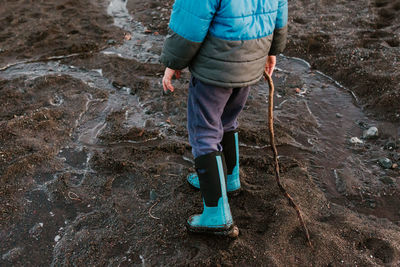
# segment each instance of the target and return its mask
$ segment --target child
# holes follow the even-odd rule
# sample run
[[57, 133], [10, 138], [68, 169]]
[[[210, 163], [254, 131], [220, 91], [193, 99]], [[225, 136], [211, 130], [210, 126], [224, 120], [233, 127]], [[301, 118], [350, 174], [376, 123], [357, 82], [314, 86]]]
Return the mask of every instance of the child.
[[163, 79], [164, 91], [175, 90], [170, 81], [174, 74], [179, 79], [182, 69], [188, 67], [192, 75], [189, 87], [188, 106], [188, 124], [189, 140], [195, 160], [196, 174], [190, 174], [187, 178], [189, 183], [201, 191], [204, 207], [202, 214], [191, 216], [187, 222], [188, 230], [194, 232], [204, 232], [216, 234], [229, 235], [234, 226], [226, 193], [240, 190], [237, 118], [245, 104], [251, 85], [259, 81], [265, 69], [271, 76], [276, 62], [276, 55], [282, 52], [286, 44], [288, 7], [287, 0], [176, 0], [172, 12], [169, 26], [170, 32], [165, 42], [160, 61], [167, 67]]

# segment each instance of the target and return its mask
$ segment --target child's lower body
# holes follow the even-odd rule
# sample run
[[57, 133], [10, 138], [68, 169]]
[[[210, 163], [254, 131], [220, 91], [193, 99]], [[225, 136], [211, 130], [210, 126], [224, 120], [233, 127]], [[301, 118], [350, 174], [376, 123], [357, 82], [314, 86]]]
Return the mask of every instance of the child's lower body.
[[227, 192], [238, 192], [240, 188], [239, 169], [239, 146], [237, 129], [238, 125], [237, 118], [245, 104], [251, 87], [231, 88], [218, 87], [206, 84], [197, 79], [192, 77], [189, 87], [188, 106], [188, 124], [189, 140], [195, 160], [196, 174], [188, 175], [188, 182], [195, 187], [200, 189], [204, 205], [203, 213], [189, 217], [187, 224], [189, 230], [195, 232], [203, 232], [226, 235], [230, 234], [234, 226], [228, 201]]

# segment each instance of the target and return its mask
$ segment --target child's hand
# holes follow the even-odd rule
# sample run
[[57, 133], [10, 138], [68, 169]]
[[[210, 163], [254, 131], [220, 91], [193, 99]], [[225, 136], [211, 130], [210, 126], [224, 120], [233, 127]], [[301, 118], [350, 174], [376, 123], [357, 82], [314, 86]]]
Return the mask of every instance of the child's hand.
[[276, 56], [268, 56], [267, 61], [265, 66], [265, 70], [269, 75], [271, 78], [276, 64]]
[[176, 78], [179, 79], [181, 75], [181, 70], [175, 70], [168, 68], [166, 68], [162, 81], [163, 85], [164, 92], [167, 92], [168, 90], [172, 92], [174, 91], [174, 88], [171, 81], [172, 77], [175, 75]]

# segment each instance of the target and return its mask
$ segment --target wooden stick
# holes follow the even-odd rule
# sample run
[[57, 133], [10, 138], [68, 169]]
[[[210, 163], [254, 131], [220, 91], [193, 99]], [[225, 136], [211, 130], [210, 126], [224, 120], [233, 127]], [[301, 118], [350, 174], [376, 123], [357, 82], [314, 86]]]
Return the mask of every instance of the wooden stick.
[[283, 194], [288, 200], [289, 204], [294, 208], [297, 214], [299, 220], [304, 230], [306, 237], [308, 243], [311, 248], [313, 247], [311, 242], [309, 233], [308, 229], [305, 224], [299, 208], [294, 201], [292, 197], [288, 194], [286, 190], [283, 186], [280, 179], [280, 174], [277, 148], [275, 144], [274, 127], [274, 120], [273, 111], [274, 107], [273, 103], [274, 89], [274, 85], [272, 79], [267, 72], [264, 72], [264, 77], [267, 81], [269, 86], [268, 119], [269, 127], [269, 131], [271, 147], [273, 153], [275, 172], [275, 178], [277, 183], [280, 190]]

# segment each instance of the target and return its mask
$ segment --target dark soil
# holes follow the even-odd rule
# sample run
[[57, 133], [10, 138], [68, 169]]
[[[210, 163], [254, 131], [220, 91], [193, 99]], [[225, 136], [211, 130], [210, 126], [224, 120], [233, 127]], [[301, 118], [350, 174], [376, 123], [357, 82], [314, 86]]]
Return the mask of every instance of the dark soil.
[[[400, 173], [398, 168], [384, 169], [376, 163], [378, 158], [387, 157], [400, 164], [400, 152], [397, 125], [368, 117], [353, 102], [352, 96], [329, 80], [298, 61], [281, 57], [274, 77], [277, 89], [276, 106], [276, 134], [281, 166], [283, 183], [300, 207], [310, 231], [314, 249], [308, 247], [295, 213], [281, 194], [275, 183], [267, 133], [266, 85], [262, 81], [253, 87], [246, 107], [240, 118], [240, 136], [242, 193], [229, 199], [235, 222], [240, 230], [240, 237], [233, 239], [189, 234], [184, 227], [187, 216], [201, 211], [202, 205], [199, 192], [191, 188], [184, 179], [194, 168], [186, 130], [186, 102], [189, 74], [184, 71], [181, 81], [175, 81], [175, 93], [163, 96], [160, 80], [164, 68], [160, 65], [98, 52], [111, 38], [121, 43], [124, 31], [112, 26], [112, 19], [105, 14], [108, 2], [98, 1], [15, 1], [7, 1], [1, 8], [0, 36], [20, 36], [18, 49], [12, 45], [14, 38], [0, 39], [1, 66], [23, 59], [35, 59], [78, 52], [76, 56], [59, 60], [17, 65], [0, 71], [0, 266], [92, 266], [168, 265], [287, 266], [400, 266]], [[360, 4], [336, 2], [291, 1], [291, 39], [288, 50], [290, 54], [310, 59], [315, 67], [326, 71], [339, 62], [330, 57], [334, 54], [345, 56], [341, 43], [350, 48], [357, 38], [345, 32], [328, 31], [315, 39], [338, 41], [325, 46], [306, 45], [307, 37], [296, 37], [295, 33], [312, 36], [335, 20], [335, 13], [353, 31], [367, 29], [372, 32], [379, 31], [370, 25], [349, 23], [368, 8]], [[171, 2], [129, 0], [127, 5], [134, 17], [144, 22], [149, 37], [166, 33]], [[371, 91], [362, 93], [359, 89], [369, 76], [358, 83], [347, 76], [341, 80], [356, 92], [378, 117], [390, 116], [380, 108], [397, 109], [398, 98], [380, 94], [375, 103], [370, 100]], [[362, 145], [348, 144], [349, 137], [361, 136], [365, 125], [377, 125], [381, 136]], [[357, 66], [367, 73], [372, 67], [359, 59], [344, 67], [351, 68]], [[388, 63], [380, 78], [397, 73]], [[396, 8], [396, 4], [383, 2], [370, 9], [378, 13], [379, 5]], [[391, 52], [386, 55], [400, 56], [397, 49], [379, 47]], [[29, 36], [47, 36], [32, 45]], [[316, 15], [329, 11], [326, 24]], [[393, 16], [390, 27], [396, 32], [397, 17]], [[372, 54], [376, 47], [362, 50]], [[71, 38], [67, 39], [59, 36], [70, 33]], [[322, 54], [334, 53], [323, 60]], [[372, 63], [382, 64], [379, 57]], [[310, 28], [299, 29], [299, 24]], [[389, 149], [388, 142], [395, 143]]]
[[387, 120], [400, 121], [400, 0], [390, 1], [386, 0], [360, 1], [312, 1], [308, 0], [294, 1], [289, 0], [290, 18], [290, 34], [286, 54], [303, 58], [309, 61], [314, 68], [323, 71], [353, 90], [359, 96], [366, 108], [376, 116]]
[[94, 4], [94, 1], [88, 0], [81, 1], [77, 0], [44, 1], [42, 0], [33, 2], [28, 0], [20, 0], [12, 1], [2, 0], [0, 10], [0, 67], [17, 61], [28, 60], [53, 56], [67, 55], [77, 53], [87, 53], [93, 51], [98, 51], [108, 45], [107, 42], [110, 40], [121, 43], [123, 39], [123, 33], [121, 29], [112, 26], [113, 19], [107, 16], [104, 11], [107, 7], [107, 3], [98, 3]]

